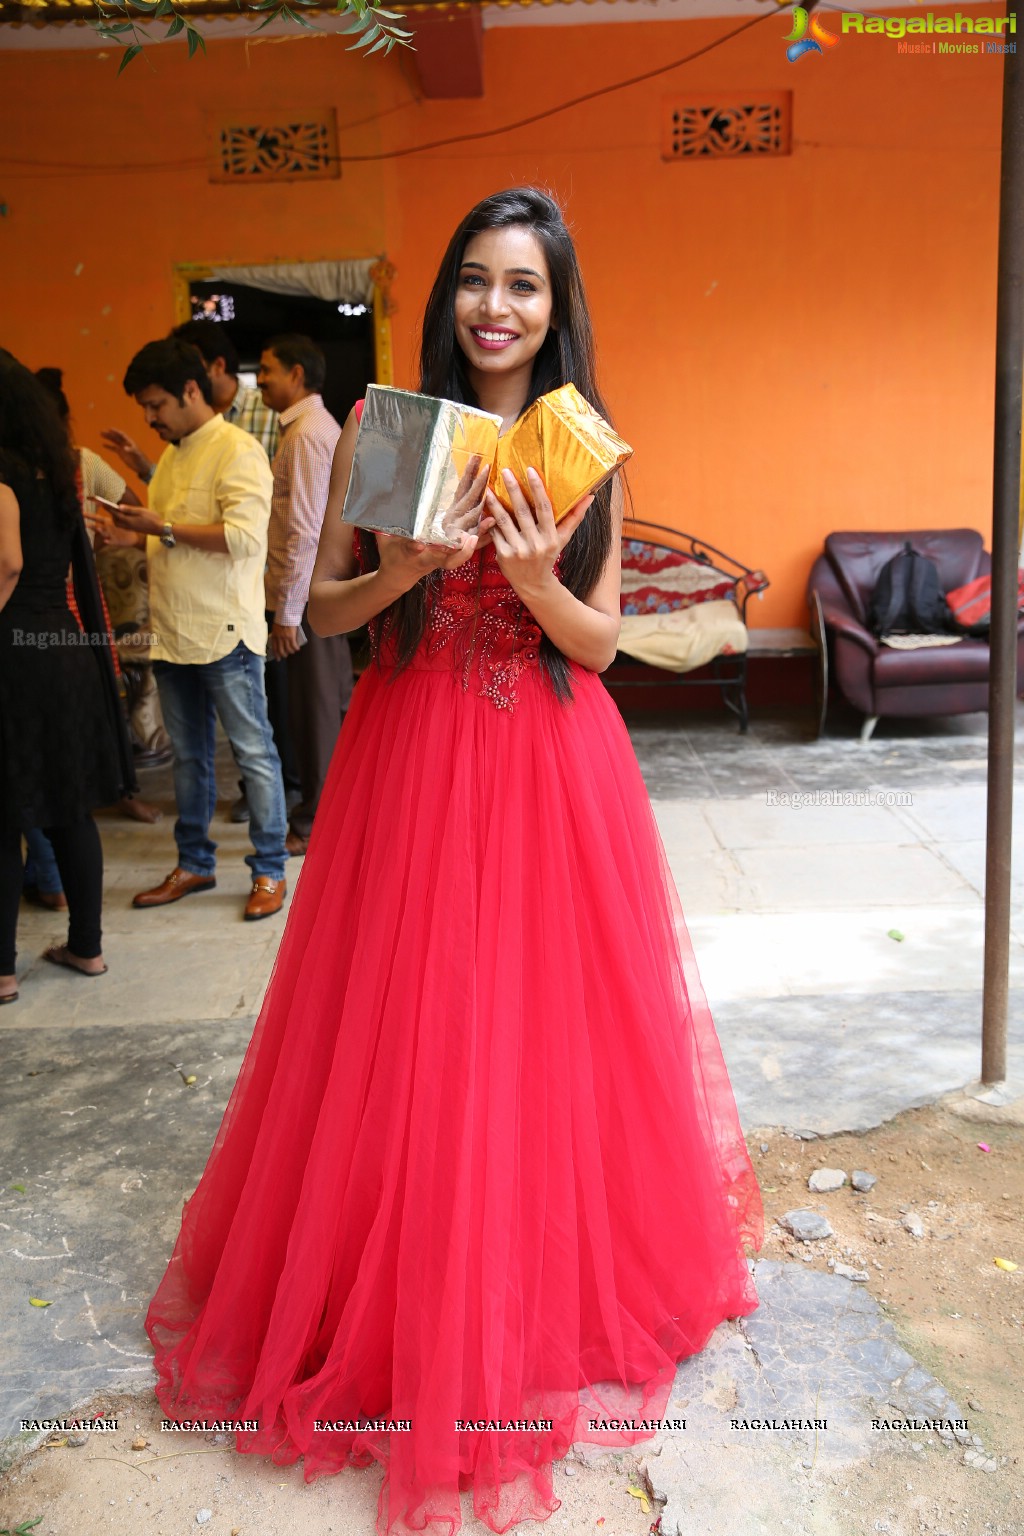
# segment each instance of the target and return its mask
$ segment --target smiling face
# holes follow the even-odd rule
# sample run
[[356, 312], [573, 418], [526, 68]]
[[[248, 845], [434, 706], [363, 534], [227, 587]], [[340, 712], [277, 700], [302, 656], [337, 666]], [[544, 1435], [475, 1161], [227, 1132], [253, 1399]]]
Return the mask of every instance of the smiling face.
[[469, 239], [459, 273], [454, 312], [456, 340], [467, 360], [471, 382], [481, 400], [488, 392], [488, 382], [522, 383], [524, 400], [528, 391], [534, 360], [551, 327], [553, 315], [550, 275], [542, 244], [525, 225], [488, 230]]
[[262, 351], [257, 378], [257, 385], [260, 390], [263, 402], [269, 409], [279, 412], [286, 410], [309, 392], [305, 389], [304, 373], [300, 364], [288, 368], [273, 350], [266, 348]]

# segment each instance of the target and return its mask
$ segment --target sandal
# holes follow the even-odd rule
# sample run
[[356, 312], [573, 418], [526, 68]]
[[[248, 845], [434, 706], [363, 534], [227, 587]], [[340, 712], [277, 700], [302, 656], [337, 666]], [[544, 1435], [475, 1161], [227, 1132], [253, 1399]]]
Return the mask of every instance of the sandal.
[[109, 968], [105, 963], [100, 971], [86, 971], [70, 957], [71, 953], [66, 945], [52, 946], [44, 952], [42, 958], [51, 963], [65, 968], [90, 979], [94, 979], [107, 973]]

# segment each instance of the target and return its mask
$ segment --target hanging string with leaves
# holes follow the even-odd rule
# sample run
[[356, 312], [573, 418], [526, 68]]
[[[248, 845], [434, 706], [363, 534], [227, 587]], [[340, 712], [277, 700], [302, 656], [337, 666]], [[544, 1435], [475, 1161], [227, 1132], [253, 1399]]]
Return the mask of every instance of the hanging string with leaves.
[[[199, 50], [206, 52], [206, 40], [193, 22], [172, 0], [96, 0], [98, 19], [89, 22], [101, 38], [125, 46], [117, 74], [142, 52], [147, 43], [158, 41], [144, 23], [166, 23], [163, 41], [184, 32], [189, 59]], [[404, 19], [370, 0], [338, 0], [333, 14], [350, 14], [349, 24], [341, 29], [342, 34], [361, 34], [347, 51], [366, 49], [367, 55], [381, 51], [387, 55], [395, 46], [412, 47], [413, 33], [394, 24]], [[321, 0], [241, 0], [240, 9], [253, 17], [262, 16], [255, 33], [280, 19], [314, 31], [324, 31], [303, 14], [301, 10], [324, 9]]]

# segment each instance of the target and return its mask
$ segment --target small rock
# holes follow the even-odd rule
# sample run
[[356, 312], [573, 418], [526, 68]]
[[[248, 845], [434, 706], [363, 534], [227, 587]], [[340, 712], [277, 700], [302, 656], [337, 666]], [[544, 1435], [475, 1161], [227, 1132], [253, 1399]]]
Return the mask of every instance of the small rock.
[[866, 1271], [854, 1269], [846, 1265], [840, 1264], [836, 1264], [833, 1272], [854, 1282], [863, 1283], [867, 1282], [869, 1277]]
[[196, 1523], [201, 1525], [209, 1522], [212, 1518], [212, 1511], [209, 1509], [200, 1509], [195, 1516]]
[[769, 1144], [762, 1142], [760, 1145], [760, 1152], [763, 1154], [767, 1154], [769, 1150]]
[[823, 1168], [813, 1171], [808, 1180], [808, 1189], [816, 1193], [824, 1193], [836, 1191], [845, 1185], [847, 1176], [843, 1170], [827, 1168]]
[[784, 1214], [781, 1219], [781, 1225], [800, 1241], [806, 1242], [833, 1236], [833, 1230], [827, 1218], [819, 1213], [806, 1209], [797, 1209]]
[[73, 1434], [68, 1436], [67, 1441], [68, 1446], [74, 1448], [80, 1448], [84, 1446], [88, 1443], [88, 1436], [83, 1434]]
[[989, 1457], [982, 1451], [972, 1448], [965, 1451], [963, 1459], [964, 1463], [986, 1472], [993, 1473], [997, 1470], [997, 1461], [993, 1458]]
[[924, 1238], [924, 1228], [920, 1217], [914, 1211], [908, 1211], [901, 1219], [901, 1224], [910, 1235], [916, 1238]]
[[138, 1451], [145, 1449], [149, 1445], [149, 1441], [145, 1437], [138, 1435], [133, 1440], [131, 1444], [131, 1450]]
[[565, 1477], [573, 1477], [577, 1475], [577, 1470], [575, 1466], [568, 1462], [565, 1462], [563, 1468]]
[[980, 1403], [975, 1399], [969, 1397], [967, 1400], [967, 1406], [973, 1411], [978, 1412], [982, 1412], [984, 1411]]
[[877, 1182], [877, 1176], [863, 1170], [854, 1170], [851, 1177], [851, 1183], [854, 1190], [861, 1192], [869, 1192]]

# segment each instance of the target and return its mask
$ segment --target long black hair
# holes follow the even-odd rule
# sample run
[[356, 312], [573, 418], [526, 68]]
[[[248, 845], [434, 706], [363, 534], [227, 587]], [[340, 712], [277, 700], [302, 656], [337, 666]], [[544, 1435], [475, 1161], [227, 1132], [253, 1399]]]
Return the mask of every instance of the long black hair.
[[76, 463], [65, 426], [53, 396], [13, 355], [0, 347], [0, 470], [22, 486], [42, 475], [51, 489], [60, 514], [71, 522], [77, 516], [80, 508], [76, 477]]
[[[475, 406], [479, 404], [468, 377], [465, 357], [456, 339], [454, 314], [459, 278], [467, 244], [477, 235], [496, 228], [525, 227], [538, 239], [546, 255], [552, 291], [552, 324], [534, 360], [530, 387], [524, 410], [540, 396], [570, 382], [603, 417], [610, 419], [596, 383], [592, 326], [577, 255], [559, 205], [545, 191], [532, 187], [518, 187], [495, 194], [478, 203], [459, 225], [449, 242], [425, 309], [420, 358], [420, 389], [427, 394]], [[563, 551], [561, 582], [580, 599], [593, 588], [607, 561], [612, 542], [611, 481], [597, 491], [595, 500]], [[426, 620], [426, 587], [440, 576], [431, 572], [371, 622], [375, 639], [392, 630], [396, 641], [396, 672], [409, 663], [422, 637]], [[572, 700], [568, 662], [562, 652], [543, 634], [539, 661], [560, 700]], [[356, 530], [364, 569], [375, 569], [380, 559], [372, 534]]]

